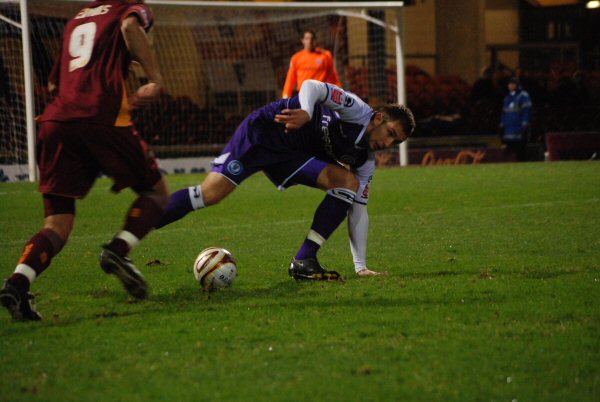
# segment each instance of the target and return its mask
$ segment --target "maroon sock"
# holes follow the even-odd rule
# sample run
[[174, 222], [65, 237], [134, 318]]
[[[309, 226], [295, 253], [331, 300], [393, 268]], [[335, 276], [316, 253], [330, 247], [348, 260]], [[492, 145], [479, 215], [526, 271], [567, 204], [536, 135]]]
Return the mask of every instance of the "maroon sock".
[[[17, 264], [23, 264], [28, 266], [34, 270], [37, 277], [50, 265], [52, 258], [60, 252], [65, 243], [55, 231], [46, 228], [41, 230], [26, 243], [22, 255]], [[26, 276], [20, 273], [14, 273], [10, 279], [11, 284], [24, 291], [29, 291], [30, 283]]]
[[125, 241], [119, 238], [114, 237], [111, 241], [106, 247], [107, 248], [112, 251], [119, 256], [123, 257], [127, 255], [129, 253], [130, 249], [130, 248], [129, 244]]
[[141, 196], [132, 204], [125, 222], [124, 230], [129, 232], [136, 236], [138, 239], [142, 239], [158, 222], [164, 209], [155, 202], [152, 198], [145, 196]]
[[[163, 210], [152, 198], [145, 196], [141, 196], [135, 200], [130, 209], [126, 218], [123, 230], [129, 232], [141, 240], [158, 222], [162, 214]], [[130, 252], [130, 245], [125, 241], [119, 238], [113, 238], [107, 247], [118, 255], [125, 256]]]

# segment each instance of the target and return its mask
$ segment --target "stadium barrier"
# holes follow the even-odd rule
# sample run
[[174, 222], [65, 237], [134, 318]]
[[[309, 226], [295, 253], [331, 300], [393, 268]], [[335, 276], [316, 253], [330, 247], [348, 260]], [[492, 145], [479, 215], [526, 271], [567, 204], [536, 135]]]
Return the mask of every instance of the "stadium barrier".
[[[486, 135], [476, 136], [470, 135], [468, 136], [457, 136], [410, 138], [408, 142], [408, 156], [409, 164], [426, 166], [431, 165], [467, 164], [509, 162], [515, 160], [511, 157], [506, 155], [499, 137], [492, 135]], [[386, 166], [399, 165], [397, 153], [382, 151], [377, 154], [377, 166]]]
[[[408, 139], [408, 164], [413, 165], [429, 166], [436, 165], [472, 165], [484, 163], [516, 162], [515, 153], [507, 151], [497, 135], [482, 135], [476, 136], [468, 135], [466, 136], [457, 136], [413, 138]], [[377, 152], [376, 157], [377, 166], [399, 166], [398, 154], [396, 150], [386, 150]], [[544, 148], [542, 144], [537, 142], [533, 142], [526, 145], [527, 161], [544, 161]]]
[[[201, 157], [171, 158], [158, 158], [158, 163], [161, 170], [165, 175], [185, 174], [196, 173], [205, 173], [211, 170], [211, 161], [215, 158], [212, 156], [203, 156]], [[25, 164], [12, 164], [8, 165], [0, 164], [0, 182], [10, 182], [29, 181], [28, 166]]]
[[588, 131], [584, 132], [552, 132], [546, 133], [545, 139], [548, 156], [548, 160], [552, 161], [571, 160], [581, 160], [598, 159], [600, 155], [600, 131]]

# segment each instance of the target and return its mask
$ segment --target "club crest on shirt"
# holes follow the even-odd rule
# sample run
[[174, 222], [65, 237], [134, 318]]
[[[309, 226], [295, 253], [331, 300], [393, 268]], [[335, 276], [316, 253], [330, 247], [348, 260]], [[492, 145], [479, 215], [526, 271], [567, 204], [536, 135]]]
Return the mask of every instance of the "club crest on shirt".
[[228, 172], [232, 174], [233, 175], [240, 175], [243, 170], [243, 165], [240, 161], [236, 160], [233, 160], [228, 163], [227, 168]]

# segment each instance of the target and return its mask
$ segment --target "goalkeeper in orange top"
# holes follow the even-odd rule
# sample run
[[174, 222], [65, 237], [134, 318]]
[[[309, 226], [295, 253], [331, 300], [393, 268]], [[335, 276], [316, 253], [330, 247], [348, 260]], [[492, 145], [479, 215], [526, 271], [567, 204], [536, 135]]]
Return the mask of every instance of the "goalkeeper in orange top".
[[283, 90], [282, 98], [288, 98], [292, 96], [295, 89], [299, 91], [304, 81], [309, 79], [313, 79], [324, 82], [331, 83], [338, 86], [342, 86], [335, 66], [333, 57], [330, 51], [316, 47], [316, 34], [312, 31], [305, 31], [303, 35], [302, 42], [304, 49], [294, 54], [291, 59], [289, 68]]

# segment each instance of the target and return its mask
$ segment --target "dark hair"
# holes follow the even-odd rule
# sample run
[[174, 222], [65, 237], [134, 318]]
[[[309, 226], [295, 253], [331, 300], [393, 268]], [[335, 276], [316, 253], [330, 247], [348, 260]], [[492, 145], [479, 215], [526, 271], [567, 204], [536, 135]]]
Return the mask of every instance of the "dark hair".
[[518, 77], [514, 76], [509, 79], [508, 83], [513, 83], [517, 85], [519, 85], [520, 84], [519, 79]]
[[412, 112], [409, 108], [404, 105], [396, 104], [387, 104], [376, 111], [383, 113], [386, 117], [386, 120], [393, 121], [400, 120], [405, 132], [408, 138], [410, 137], [414, 130], [416, 126], [415, 118]]
[[304, 30], [302, 36], [303, 38], [306, 33], [310, 33], [312, 35], [313, 39], [316, 39], [316, 35], [314, 31], [312, 30]]

